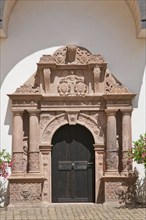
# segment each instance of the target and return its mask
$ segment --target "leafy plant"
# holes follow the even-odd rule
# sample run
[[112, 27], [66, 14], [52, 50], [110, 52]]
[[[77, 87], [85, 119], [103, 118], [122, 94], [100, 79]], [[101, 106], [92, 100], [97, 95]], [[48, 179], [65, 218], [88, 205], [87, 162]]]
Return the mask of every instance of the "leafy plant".
[[0, 176], [4, 178], [7, 178], [9, 174], [8, 171], [9, 167], [12, 167], [13, 163], [13, 159], [12, 161], [11, 156], [7, 151], [6, 153], [6, 149], [2, 149], [2, 151], [0, 151]]
[[146, 133], [142, 135], [140, 135], [138, 140], [133, 142], [134, 145], [132, 149], [130, 149], [128, 154], [131, 159], [135, 159], [133, 160], [140, 164], [143, 164], [146, 169]]

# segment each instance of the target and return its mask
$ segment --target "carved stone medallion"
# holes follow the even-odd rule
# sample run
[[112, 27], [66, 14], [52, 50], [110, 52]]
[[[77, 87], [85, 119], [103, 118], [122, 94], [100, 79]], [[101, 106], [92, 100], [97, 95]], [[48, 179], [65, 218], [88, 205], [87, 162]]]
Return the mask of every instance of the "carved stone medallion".
[[58, 93], [63, 96], [76, 96], [76, 95], [80, 96], [84, 96], [87, 92], [87, 85], [85, 84], [83, 79], [82, 78], [75, 75], [70, 75], [66, 77], [61, 80], [58, 86]]

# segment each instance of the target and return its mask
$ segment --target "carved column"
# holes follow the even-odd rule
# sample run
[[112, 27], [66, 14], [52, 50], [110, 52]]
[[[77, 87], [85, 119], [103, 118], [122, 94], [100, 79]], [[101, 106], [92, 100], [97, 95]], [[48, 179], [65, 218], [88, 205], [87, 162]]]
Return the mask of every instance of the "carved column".
[[29, 171], [30, 173], [35, 172], [33, 173], [38, 172], [39, 172], [39, 130], [38, 117], [38, 113], [37, 111], [33, 111], [31, 112], [30, 110], [29, 115]]
[[104, 187], [102, 178], [104, 174], [105, 169], [105, 165], [104, 163], [105, 159], [105, 155], [104, 151], [105, 147], [104, 145], [94, 144], [95, 156], [95, 203], [99, 203], [103, 201], [100, 201], [103, 199]]
[[118, 163], [117, 140], [116, 122], [116, 110], [106, 110], [107, 116], [107, 144], [106, 161], [106, 168], [107, 166], [106, 172], [113, 174], [118, 172]]
[[122, 164], [123, 172], [127, 172], [129, 168], [130, 169], [131, 168], [130, 161], [128, 158], [128, 151], [132, 146], [132, 136], [131, 119], [131, 115], [132, 109], [125, 109], [121, 110], [122, 112]]
[[43, 146], [40, 146], [41, 158], [41, 173], [42, 173], [44, 178], [44, 182], [42, 192], [42, 199], [43, 203], [51, 203], [52, 199], [51, 182], [51, 175], [52, 177], [51, 172], [52, 168], [51, 167], [51, 155], [52, 145], [48, 145]]
[[13, 128], [12, 145], [13, 156], [14, 162], [12, 172], [15, 173], [22, 173], [23, 171], [23, 112], [21, 111], [15, 111], [17, 112], [13, 112]]

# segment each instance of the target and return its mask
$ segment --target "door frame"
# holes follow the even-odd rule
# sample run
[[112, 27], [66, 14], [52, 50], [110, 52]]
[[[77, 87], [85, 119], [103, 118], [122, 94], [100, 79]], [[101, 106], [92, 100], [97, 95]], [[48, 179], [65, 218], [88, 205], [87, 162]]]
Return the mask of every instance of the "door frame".
[[[44, 183], [44, 185], [42, 191], [42, 202], [45, 203], [52, 203], [52, 146], [53, 148], [52, 144], [51, 144], [45, 143], [47, 144], [42, 144], [40, 145], [40, 149], [42, 165], [42, 173], [43, 173], [45, 178]], [[102, 143], [96, 143], [94, 144], [93, 144], [95, 155], [95, 160], [94, 164], [95, 168], [95, 172], [94, 176], [95, 182], [95, 191], [95, 203], [99, 202], [98, 201], [98, 197], [100, 186], [101, 181], [101, 177], [102, 177], [104, 172], [104, 168], [105, 164], [104, 165], [105, 155], [105, 145]], [[52, 136], [52, 138], [56, 130], [59, 130], [57, 129], [63, 125], [61, 125], [55, 130], [54, 131]], [[93, 135], [91, 130], [85, 126], [88, 129], [91, 133]], [[82, 125], [84, 126], [85, 125], [81, 124]], [[44, 196], [45, 195], [47, 196]]]
[[[42, 189], [42, 202], [45, 203], [52, 203], [52, 166], [51, 162], [52, 158], [51, 152], [52, 154], [52, 140], [53, 136], [58, 129], [62, 126], [68, 124], [79, 124], [87, 128], [92, 135], [94, 140], [94, 144], [93, 144], [95, 155], [95, 185], [95, 203], [99, 202], [98, 200], [98, 196], [101, 183], [101, 179], [105, 171], [105, 136], [100, 134], [104, 134], [103, 130], [99, 123], [93, 119], [92, 115], [87, 115], [85, 111], [85, 113], [75, 112], [74, 110], [74, 114], [67, 112], [57, 115], [49, 122], [47, 124], [42, 132], [41, 136], [41, 140], [42, 140], [39, 147], [40, 149], [41, 165], [42, 173], [45, 179], [44, 182]], [[46, 117], [46, 114], [43, 116]], [[67, 116], [65, 115], [68, 114]]]

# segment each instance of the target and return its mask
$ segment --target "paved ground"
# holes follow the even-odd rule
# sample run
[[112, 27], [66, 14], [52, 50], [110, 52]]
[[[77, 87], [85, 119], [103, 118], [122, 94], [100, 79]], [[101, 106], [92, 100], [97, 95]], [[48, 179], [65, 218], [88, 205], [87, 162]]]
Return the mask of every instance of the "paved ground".
[[49, 205], [48, 207], [44, 207], [20, 208], [7, 208], [7, 211], [3, 208], [0, 209], [0, 220], [146, 220], [146, 209], [144, 208], [131, 208], [133, 209], [126, 208], [112, 207], [103, 205], [95, 204], [61, 204], [63, 205], [57, 204], [53, 204], [55, 205]]

